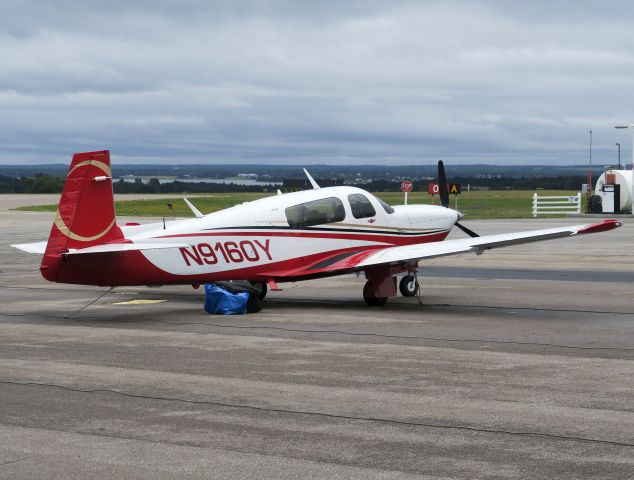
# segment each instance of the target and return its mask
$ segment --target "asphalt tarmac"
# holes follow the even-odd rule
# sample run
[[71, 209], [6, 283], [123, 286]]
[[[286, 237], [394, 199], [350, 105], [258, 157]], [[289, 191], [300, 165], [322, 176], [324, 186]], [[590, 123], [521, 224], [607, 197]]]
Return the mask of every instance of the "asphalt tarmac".
[[[383, 308], [366, 308], [361, 295], [364, 279], [351, 276], [281, 285], [285, 290], [268, 294], [262, 313], [229, 317], [205, 315], [202, 292], [188, 287], [118, 288], [76, 313], [107, 291], [102, 288], [49, 284], [38, 275], [39, 258], [10, 248], [8, 244], [43, 240], [48, 234], [53, 216], [47, 213], [22, 213], [0, 210], [0, 479], [270, 478], [275, 479], [318, 478], [544, 478], [634, 479], [634, 222], [626, 218], [624, 227], [612, 232], [429, 261], [421, 266], [422, 306], [413, 298], [394, 297]], [[580, 219], [463, 222], [482, 234], [581, 223]]]

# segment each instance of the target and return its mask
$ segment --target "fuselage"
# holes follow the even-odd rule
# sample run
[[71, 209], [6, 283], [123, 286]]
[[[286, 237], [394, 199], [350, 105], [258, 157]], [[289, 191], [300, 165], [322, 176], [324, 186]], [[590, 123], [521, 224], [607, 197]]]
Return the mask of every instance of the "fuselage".
[[[333, 270], [333, 264], [344, 269], [347, 262], [351, 264], [362, 256], [385, 247], [440, 241], [444, 239], [458, 219], [459, 213], [454, 210], [432, 205], [412, 205], [391, 207], [364, 190], [352, 187], [330, 187], [273, 196], [245, 203], [197, 218], [136, 226], [123, 226], [122, 230], [127, 240], [136, 243], [180, 243], [188, 245], [178, 248], [147, 250], [137, 254], [152, 266], [154, 283], [201, 283], [223, 279], [240, 279], [263, 280], [271, 278], [281, 281], [322, 276]], [[131, 274], [121, 279], [130, 278], [134, 284], [139, 282], [138, 275]]]

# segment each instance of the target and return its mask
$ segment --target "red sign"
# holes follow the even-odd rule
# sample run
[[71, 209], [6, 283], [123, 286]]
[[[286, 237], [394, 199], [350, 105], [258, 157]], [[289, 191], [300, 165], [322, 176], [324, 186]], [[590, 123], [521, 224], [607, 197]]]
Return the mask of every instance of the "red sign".
[[[428, 194], [434, 195], [438, 195], [440, 193], [439, 188], [439, 184], [437, 183], [429, 183], [428, 186]], [[459, 184], [448, 184], [448, 192], [451, 194], [460, 194], [461, 192], [461, 185]]]
[[411, 192], [413, 189], [413, 183], [410, 181], [406, 180], [401, 183], [401, 190], [404, 192]]

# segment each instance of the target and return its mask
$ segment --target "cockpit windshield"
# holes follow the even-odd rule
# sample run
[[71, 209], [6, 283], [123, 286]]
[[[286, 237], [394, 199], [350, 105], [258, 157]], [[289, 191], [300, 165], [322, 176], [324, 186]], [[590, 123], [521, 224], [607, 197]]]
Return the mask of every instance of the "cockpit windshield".
[[391, 214], [394, 213], [394, 208], [392, 207], [384, 201], [377, 197], [373, 195], [372, 195], [376, 201], [380, 204], [387, 214]]

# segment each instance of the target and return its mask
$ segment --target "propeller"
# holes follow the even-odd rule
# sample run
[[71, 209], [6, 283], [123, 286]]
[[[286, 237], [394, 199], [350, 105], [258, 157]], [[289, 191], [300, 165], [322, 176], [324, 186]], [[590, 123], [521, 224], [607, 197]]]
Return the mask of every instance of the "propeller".
[[439, 192], [441, 204], [443, 207], [448, 208], [449, 204], [449, 194], [448, 185], [445, 172], [443, 160], [438, 160], [438, 172]]
[[456, 222], [455, 225], [456, 226], [471, 237], [476, 238], [474, 237], [479, 237], [479, 235], [466, 227], [458, 222]]
[[[449, 190], [444, 167], [444, 164], [442, 160], [438, 160], [438, 176], [439, 190], [440, 200], [443, 207], [448, 208], [449, 204]], [[455, 225], [469, 236], [474, 238], [479, 236], [479, 235], [463, 225], [456, 221]]]

